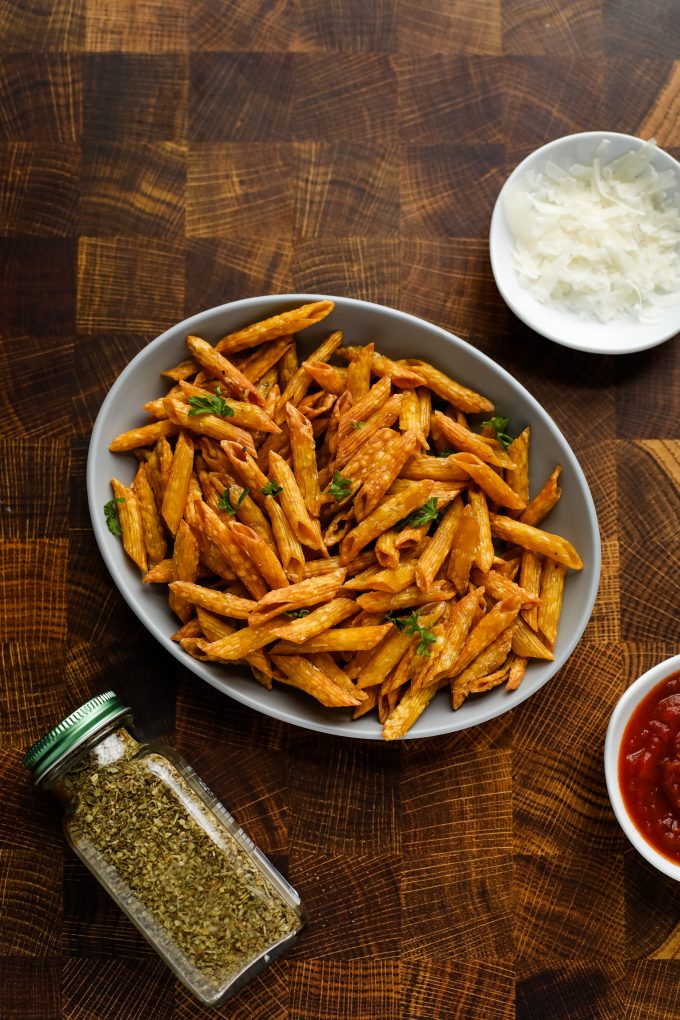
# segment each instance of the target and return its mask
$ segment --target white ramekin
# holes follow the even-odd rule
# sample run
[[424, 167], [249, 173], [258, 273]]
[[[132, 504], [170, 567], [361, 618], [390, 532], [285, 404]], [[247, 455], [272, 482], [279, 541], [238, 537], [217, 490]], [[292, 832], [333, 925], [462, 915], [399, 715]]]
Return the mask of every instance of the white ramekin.
[[654, 666], [638, 678], [624, 693], [613, 710], [607, 730], [604, 753], [605, 774], [609, 797], [618, 821], [627, 837], [640, 854], [659, 871], [680, 882], [680, 864], [676, 864], [655, 849], [646, 839], [637, 828], [626, 809], [619, 783], [619, 757], [620, 747], [626, 726], [634, 711], [647, 694], [658, 684], [673, 673], [680, 670], [680, 653]]

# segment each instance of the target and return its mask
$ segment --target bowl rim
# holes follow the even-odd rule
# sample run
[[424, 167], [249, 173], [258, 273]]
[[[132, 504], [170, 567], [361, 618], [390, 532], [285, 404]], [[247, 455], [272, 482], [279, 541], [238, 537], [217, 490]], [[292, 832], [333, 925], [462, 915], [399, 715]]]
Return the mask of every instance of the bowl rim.
[[[522, 322], [541, 336], [562, 346], [585, 353], [612, 355], [632, 354], [658, 346], [680, 333], [680, 312], [677, 327], [652, 338], [631, 343], [623, 347], [610, 342], [585, 343], [566, 337], [554, 329], [542, 327], [532, 313], [531, 304], [527, 312], [524, 303], [517, 301], [507, 289], [501, 269], [501, 257], [499, 234], [504, 215], [503, 200], [508, 186], [524, 172], [528, 164], [541, 156], [547, 156], [549, 152], [575, 140], [601, 140], [611, 139], [626, 140], [638, 146], [646, 144], [645, 140], [637, 136], [615, 131], [589, 131], [573, 133], [556, 138], [535, 149], [521, 160], [507, 177], [498, 194], [492, 213], [489, 231], [489, 252], [492, 271], [497, 288], [507, 306]], [[657, 145], [657, 150], [674, 165], [680, 183], [680, 162], [663, 148]], [[574, 318], [573, 323], [577, 330], [580, 319]], [[593, 320], [583, 320], [590, 326]]]
[[654, 665], [636, 679], [621, 696], [612, 712], [606, 734], [604, 749], [604, 766], [607, 789], [612, 807], [619, 823], [629, 841], [642, 856], [660, 872], [680, 882], [680, 863], [676, 864], [653, 847], [636, 826], [628, 812], [620, 789], [618, 768], [621, 743], [626, 726], [633, 712], [650, 691], [672, 673], [680, 670], [680, 652]]
[[[547, 411], [527, 389], [505, 369], [471, 344], [444, 328], [412, 314], [378, 303], [350, 297], [300, 292], [296, 293], [259, 295], [240, 299], [200, 311], [171, 326], [141, 349], [128, 363], [113, 383], [103, 401], [94, 424], [88, 449], [86, 480], [90, 516], [98, 548], [116, 586], [128, 605], [148, 630], [183, 666], [238, 702], [276, 719], [313, 731], [357, 739], [379, 740], [380, 736], [364, 730], [341, 730], [338, 725], [300, 718], [274, 704], [265, 710], [253, 701], [248, 692], [237, 687], [225, 690], [223, 681], [197, 669], [200, 664], [150, 620], [124, 583], [119, 583], [119, 572], [110, 543], [106, 542], [105, 526], [95, 494], [96, 454], [108, 440], [103, 434], [108, 411], [122, 393], [128, 378], [172, 335], [183, 332], [191, 333], [208, 318], [228, 311], [253, 310], [273, 302], [294, 305], [330, 299], [337, 306], [372, 309], [427, 330], [442, 337], [448, 344], [470, 350], [511, 388], [519, 387], [532, 412], [547, 419], [563, 449], [563, 454], [580, 485], [584, 497], [593, 547], [588, 587], [583, 598], [584, 612], [582, 626], [569, 635], [560, 657], [545, 665], [554, 667], [540, 686], [547, 684], [566, 663], [580, 640], [591, 616], [598, 591], [601, 567], [601, 543], [596, 510], [586, 477], [573, 450]], [[410, 730], [403, 739], [418, 739], [446, 734], [482, 724], [511, 710], [538, 691], [521, 685], [513, 694], [512, 706], [483, 710], [476, 721], [468, 725], [433, 727], [423, 733]]]

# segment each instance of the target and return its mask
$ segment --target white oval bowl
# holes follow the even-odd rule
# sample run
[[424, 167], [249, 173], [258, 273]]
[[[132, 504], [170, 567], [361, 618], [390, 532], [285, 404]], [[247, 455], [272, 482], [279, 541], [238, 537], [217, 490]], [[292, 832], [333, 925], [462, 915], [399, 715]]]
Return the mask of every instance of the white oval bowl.
[[625, 729], [635, 709], [652, 689], [670, 675], [680, 669], [680, 653], [654, 666], [634, 681], [617, 702], [611, 716], [606, 735], [604, 755], [605, 775], [609, 797], [617, 819], [626, 836], [639, 853], [660, 872], [680, 882], [680, 864], [676, 864], [653, 847], [638, 829], [626, 809], [619, 783], [619, 752]]
[[344, 329], [346, 344], [376, 343], [376, 348], [394, 357], [424, 357], [462, 382], [488, 396], [518, 432], [528, 423], [533, 427], [529, 470], [535, 492], [557, 463], [562, 465], [563, 497], [549, 518], [549, 528], [571, 540], [584, 560], [584, 570], [568, 575], [554, 662], [532, 662], [518, 690], [508, 693], [501, 687], [469, 700], [453, 713], [446, 691], [440, 692], [406, 736], [429, 737], [474, 726], [510, 710], [537, 691], [559, 670], [575, 647], [589, 619], [597, 592], [600, 568], [600, 542], [595, 508], [584, 474], [562, 434], [542, 407], [513, 377], [467, 343], [433, 324], [399, 311], [365, 301], [322, 295], [298, 294], [247, 298], [202, 312], [170, 328], [137, 355], [116, 380], [103, 403], [95, 423], [88, 452], [87, 484], [90, 513], [98, 546], [120, 592], [144, 625], [183, 665], [226, 694], [260, 712], [298, 726], [335, 735], [367, 739], [383, 739], [379, 722], [369, 715], [352, 722], [350, 710], [329, 710], [290, 687], [279, 686], [267, 693], [242, 667], [224, 667], [195, 660], [170, 638], [179, 624], [168, 607], [164, 588], [142, 584], [138, 570], [124, 553], [120, 540], [108, 532], [102, 506], [111, 499], [110, 479], [114, 476], [129, 485], [137, 463], [131, 455], [112, 454], [107, 448], [113, 437], [144, 422], [142, 404], [168, 391], [158, 373], [186, 358], [185, 338], [191, 332], [214, 342], [226, 332], [310, 301], [333, 299], [335, 310], [319, 324], [298, 335], [303, 351], [311, 348], [333, 329]]
[[[518, 318], [542, 336], [564, 346], [585, 352], [607, 354], [633, 353], [659, 345], [680, 332], [680, 304], [659, 309], [659, 320], [652, 324], [637, 322], [631, 318], [620, 319], [607, 323], [581, 317], [548, 303], [541, 303], [521, 283], [512, 263], [513, 238], [505, 215], [504, 204], [508, 189], [529, 171], [541, 172], [549, 160], [568, 171], [574, 163], [591, 163], [600, 144], [605, 139], [611, 142], [605, 160], [614, 159], [644, 144], [640, 138], [622, 133], [592, 131], [559, 138], [534, 151], [515, 168], [501, 189], [493, 211], [490, 230], [490, 257], [493, 274], [498, 288], [505, 302]], [[658, 147], [651, 164], [659, 171], [671, 169], [675, 172], [677, 185], [680, 191], [680, 162]]]

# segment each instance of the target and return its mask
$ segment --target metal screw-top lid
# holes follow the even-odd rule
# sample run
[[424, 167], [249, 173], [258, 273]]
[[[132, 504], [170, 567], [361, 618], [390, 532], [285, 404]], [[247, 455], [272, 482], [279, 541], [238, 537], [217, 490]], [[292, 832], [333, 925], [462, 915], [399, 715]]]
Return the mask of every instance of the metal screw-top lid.
[[78, 746], [84, 743], [101, 728], [127, 715], [131, 712], [112, 690], [93, 698], [77, 709], [59, 723], [27, 751], [23, 758], [23, 765], [33, 772], [36, 783], [40, 782], [48, 771]]

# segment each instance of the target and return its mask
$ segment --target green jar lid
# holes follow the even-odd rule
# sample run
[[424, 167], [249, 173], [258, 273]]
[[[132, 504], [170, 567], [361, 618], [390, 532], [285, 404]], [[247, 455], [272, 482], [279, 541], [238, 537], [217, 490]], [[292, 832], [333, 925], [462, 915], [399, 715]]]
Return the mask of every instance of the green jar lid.
[[101, 728], [130, 713], [130, 708], [125, 706], [113, 691], [109, 691], [93, 698], [77, 709], [59, 723], [27, 751], [23, 758], [23, 765], [33, 772], [36, 783], [40, 782], [48, 771], [56, 765], [66, 755], [85, 742]]

